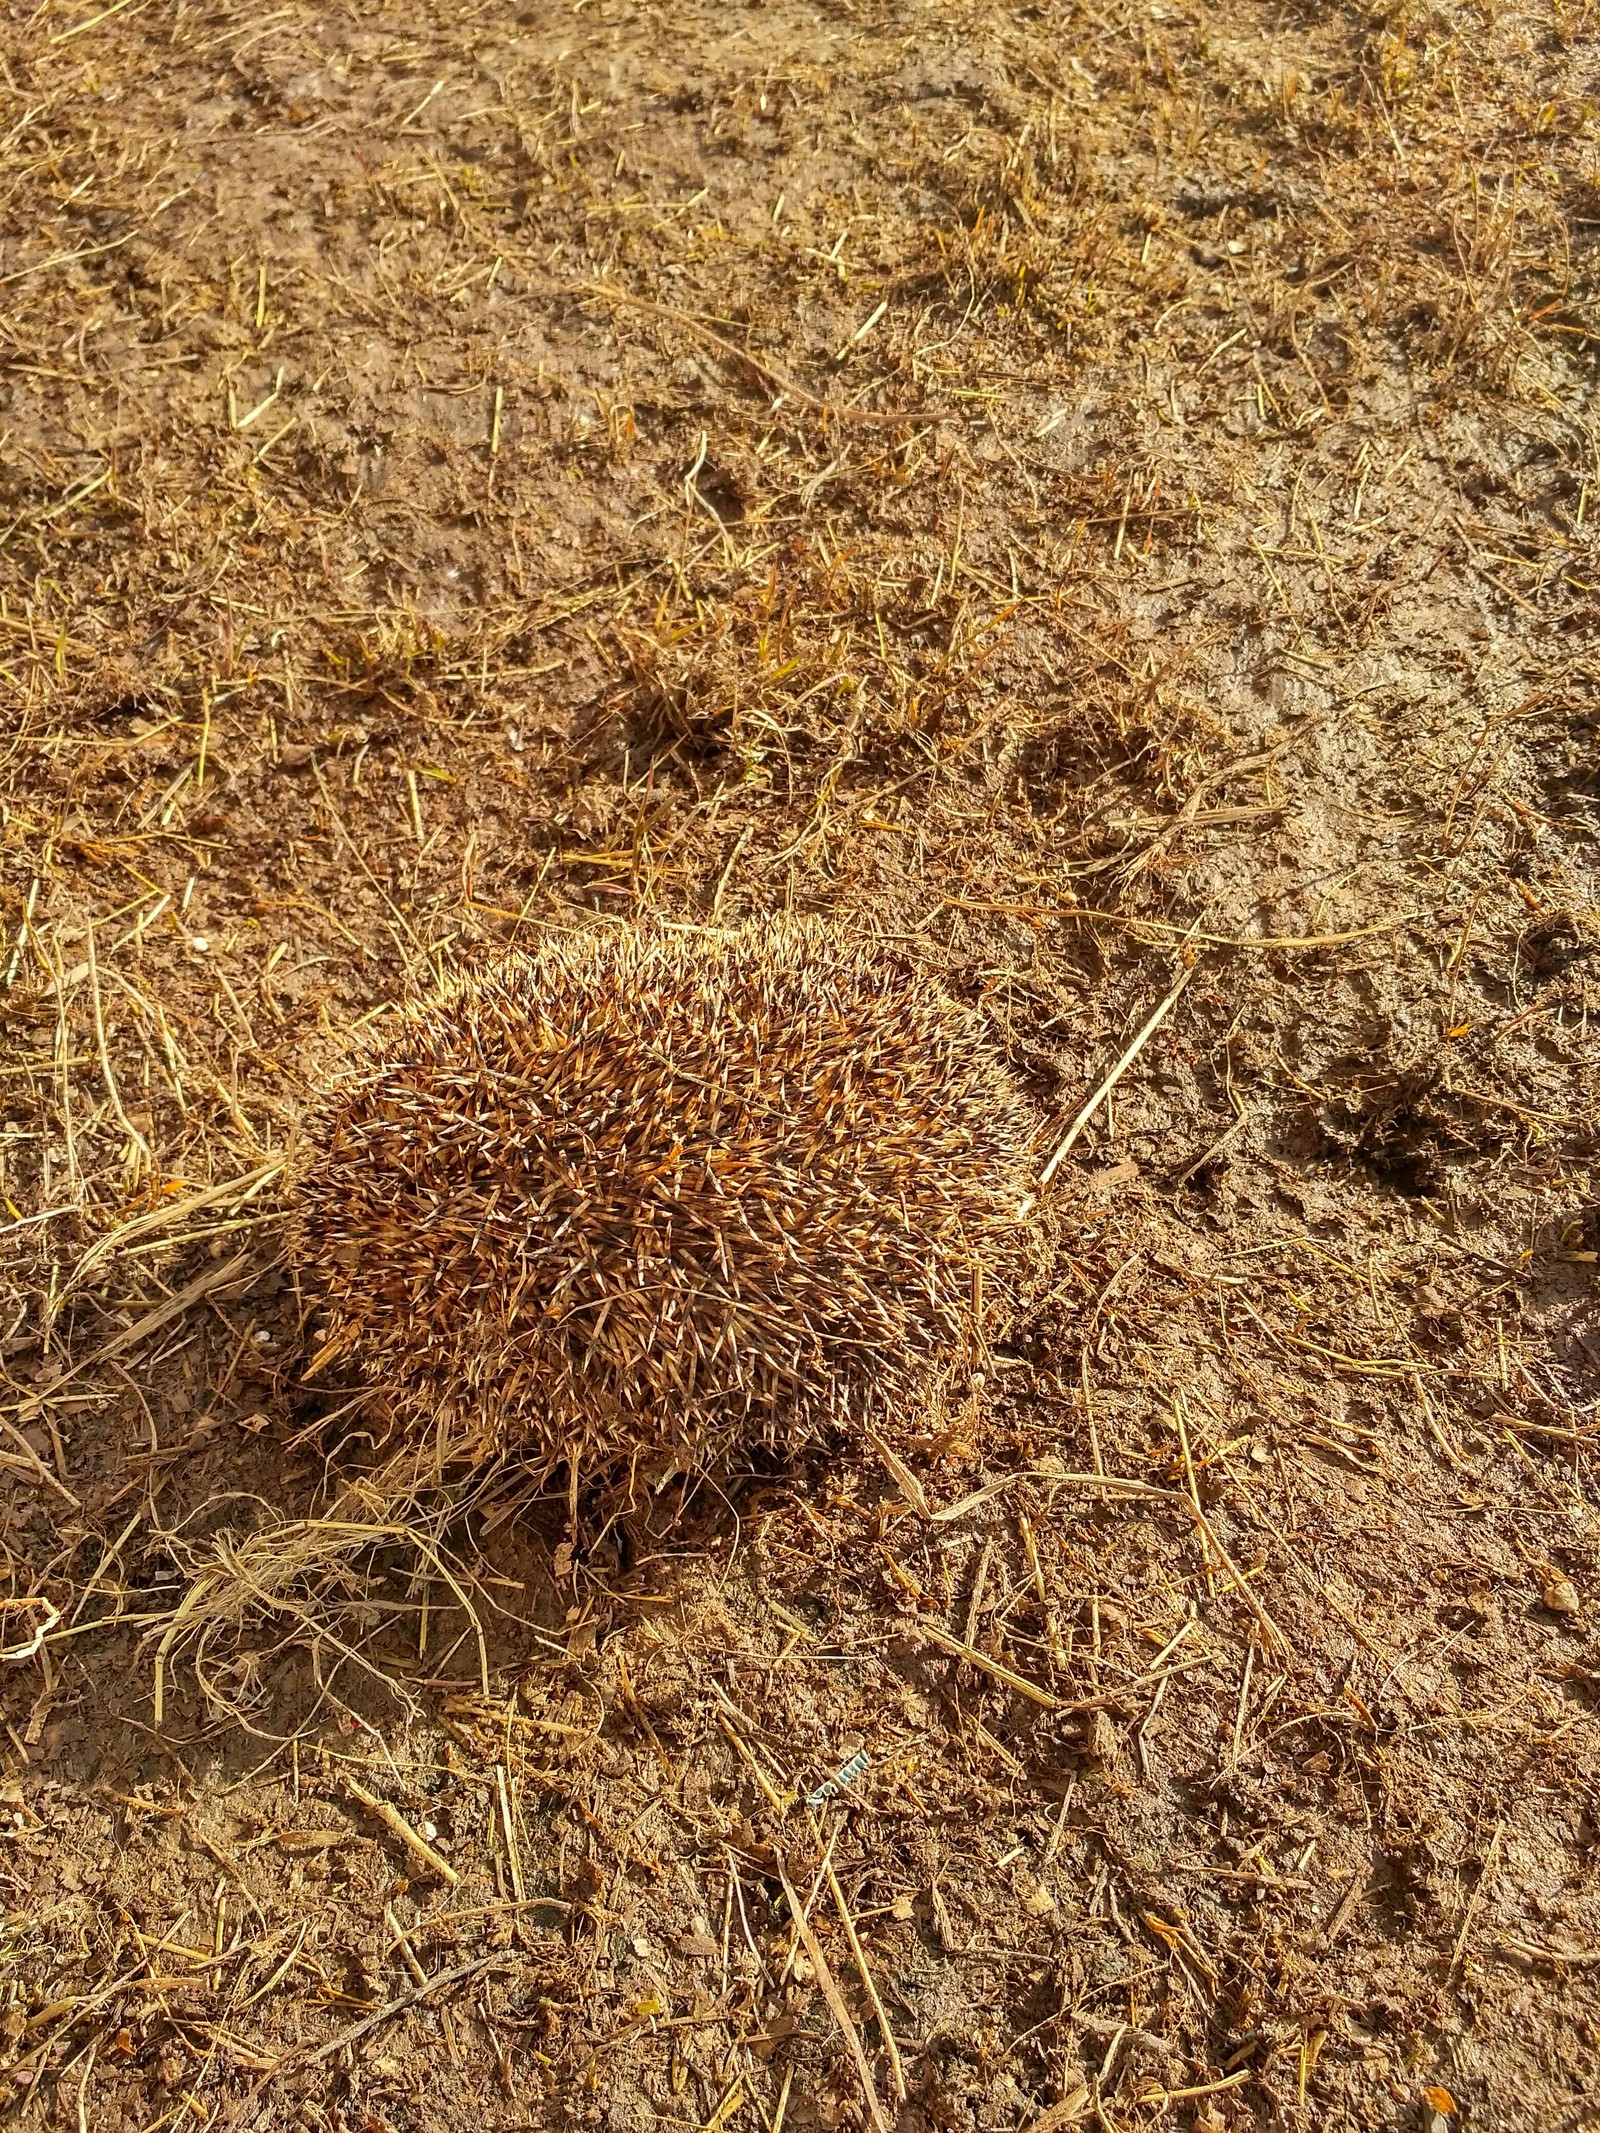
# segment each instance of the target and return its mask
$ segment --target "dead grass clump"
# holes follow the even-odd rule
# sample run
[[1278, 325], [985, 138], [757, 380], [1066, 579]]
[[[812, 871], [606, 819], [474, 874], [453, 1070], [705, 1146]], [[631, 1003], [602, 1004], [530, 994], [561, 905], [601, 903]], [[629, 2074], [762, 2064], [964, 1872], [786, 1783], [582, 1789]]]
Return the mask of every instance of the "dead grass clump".
[[160, 1724], [171, 1689], [190, 1673], [213, 1717], [259, 1732], [269, 1721], [277, 1665], [291, 1650], [309, 1654], [318, 1700], [348, 1711], [348, 1686], [363, 1678], [403, 1704], [410, 1700], [393, 1667], [375, 1662], [364, 1650], [394, 1611], [379, 1598], [385, 1571], [401, 1565], [448, 1590], [463, 1611], [484, 1668], [484, 1632], [477, 1606], [437, 1533], [412, 1507], [384, 1502], [358, 1484], [322, 1517], [285, 1519], [278, 1507], [254, 1496], [228, 1498], [204, 1508], [230, 1521], [201, 1536], [180, 1530], [163, 1536], [164, 1551], [183, 1580], [183, 1599], [146, 1641], [153, 1654], [153, 1709]]
[[636, 740], [651, 750], [681, 748], [693, 759], [712, 759], [745, 741], [748, 722], [742, 674], [719, 658], [727, 632], [727, 617], [719, 617], [705, 632], [658, 617], [655, 629], [627, 633], [629, 679], [621, 695], [629, 745]]
[[321, 648], [326, 673], [319, 677], [350, 697], [382, 700], [399, 710], [433, 709], [435, 689], [449, 662], [450, 642], [444, 630], [407, 608], [374, 615], [366, 629], [335, 630]]
[[292, 1253], [322, 1302], [325, 1336], [314, 1368], [349, 1363], [386, 1403], [404, 1453], [433, 1474], [514, 1447], [540, 1467], [590, 1471], [627, 1461], [695, 1463], [742, 1433], [787, 1441], [827, 1421], [866, 1418], [926, 1390], [951, 1365], [977, 1366], [1013, 1308], [1033, 1250], [1023, 1214], [1034, 1120], [991, 1049], [983, 1024], [886, 943], [849, 944], [819, 925], [778, 921], [731, 933], [587, 933], [467, 976], [371, 1028], [308, 1116], [298, 1166]]
[[[601, 731], [634, 762], [672, 754], [786, 790], [818, 759], [831, 763], [835, 783], [847, 765], [900, 766], [960, 754], [991, 717], [980, 684], [985, 669], [1005, 646], [1014, 605], [998, 585], [987, 603], [957, 594], [951, 549], [929, 537], [910, 567], [902, 555], [890, 575], [883, 537], [873, 534], [832, 554], [797, 543], [782, 573], [769, 566], [757, 574], [740, 565], [699, 571], [691, 593], [665, 596], [650, 615], [615, 632], [627, 678], [603, 702]], [[863, 454], [859, 479], [888, 486], [905, 473], [891, 447]]]

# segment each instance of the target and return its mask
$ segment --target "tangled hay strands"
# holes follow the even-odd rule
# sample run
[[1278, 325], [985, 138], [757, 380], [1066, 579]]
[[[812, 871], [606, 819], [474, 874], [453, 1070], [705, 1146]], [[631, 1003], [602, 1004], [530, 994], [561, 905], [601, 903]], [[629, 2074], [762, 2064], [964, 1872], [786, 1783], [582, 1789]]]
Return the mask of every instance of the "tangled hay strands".
[[[183, 1597], [158, 1633], [154, 1632], [153, 1722], [159, 1728], [165, 1712], [168, 1682], [180, 1652], [190, 1651], [194, 1674], [208, 1703], [254, 1733], [240, 1699], [226, 1693], [205, 1671], [206, 1652], [217, 1641], [241, 1649], [252, 1625], [269, 1620], [287, 1623], [287, 1639], [326, 1648], [404, 1700], [408, 1692], [392, 1673], [378, 1667], [332, 1630], [340, 1588], [349, 1585], [351, 1566], [370, 1551], [393, 1546], [414, 1552], [452, 1593], [465, 1614], [476, 1645], [480, 1687], [489, 1694], [488, 1648], [482, 1621], [470, 1588], [438, 1541], [421, 1525], [397, 1516], [379, 1519], [332, 1515], [313, 1519], [284, 1519], [267, 1505], [268, 1520], [254, 1531], [221, 1530], [203, 1547], [191, 1548], [171, 1536], [168, 1545], [188, 1581]], [[360, 1603], [365, 1591], [347, 1596]]]
[[324, 1309], [324, 1340], [311, 1368], [350, 1363], [388, 1409], [414, 1490], [509, 1447], [541, 1469], [591, 1473], [657, 1453], [695, 1467], [740, 1435], [794, 1443], [828, 1422], [888, 1417], [963, 1362], [976, 1368], [1024, 1290], [1039, 1238], [1024, 1217], [1037, 1120], [1005, 1071], [978, 1012], [953, 1000], [890, 943], [853, 941], [816, 923], [777, 920], [730, 932], [585, 933], [466, 976], [368, 1029], [307, 1119], [296, 1160], [291, 1255]]

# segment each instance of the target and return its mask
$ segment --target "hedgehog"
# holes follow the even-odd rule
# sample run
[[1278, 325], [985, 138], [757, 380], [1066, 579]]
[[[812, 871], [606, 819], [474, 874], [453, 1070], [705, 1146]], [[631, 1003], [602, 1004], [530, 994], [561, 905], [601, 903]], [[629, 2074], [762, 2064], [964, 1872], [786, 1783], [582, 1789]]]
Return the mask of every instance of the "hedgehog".
[[729, 930], [593, 928], [464, 972], [363, 1028], [306, 1110], [292, 1167], [291, 1257], [321, 1311], [318, 1372], [338, 1365], [372, 1396], [397, 1439], [444, 1469], [511, 1451], [548, 1475], [638, 1467], [693, 1471], [745, 1439], [790, 1449], [837, 1425], [891, 1432], [957, 1373], [977, 1371], [1022, 1304], [1038, 1259], [1029, 1156], [1039, 1123], [975, 1009], [956, 1000], [903, 949], [814, 920], [772, 919]]

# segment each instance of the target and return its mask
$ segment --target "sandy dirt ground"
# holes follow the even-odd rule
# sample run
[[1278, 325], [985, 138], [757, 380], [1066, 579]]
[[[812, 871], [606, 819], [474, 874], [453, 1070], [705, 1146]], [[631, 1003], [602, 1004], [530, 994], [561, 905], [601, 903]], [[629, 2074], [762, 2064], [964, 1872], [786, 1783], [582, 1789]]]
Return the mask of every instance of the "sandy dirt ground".
[[[438, 2133], [1132, 2128], [1577, 2129], [1600, 2124], [1597, 991], [1599, 25], [1578, 4], [766, 3], [6, 0], [0, 26], [0, 2121], [30, 2128]], [[440, 969], [572, 926], [717, 922], [792, 908], [913, 944], [988, 1024], [1060, 1142], [1155, 1023], [1052, 1177], [1053, 1272], [992, 1371], [908, 1424], [898, 1472], [857, 1442], [744, 1461], [610, 1515], [564, 1499], [351, 1510], [361, 1422], [306, 1376], [304, 1303], [282, 1265], [283, 1150], [339, 1033]]]

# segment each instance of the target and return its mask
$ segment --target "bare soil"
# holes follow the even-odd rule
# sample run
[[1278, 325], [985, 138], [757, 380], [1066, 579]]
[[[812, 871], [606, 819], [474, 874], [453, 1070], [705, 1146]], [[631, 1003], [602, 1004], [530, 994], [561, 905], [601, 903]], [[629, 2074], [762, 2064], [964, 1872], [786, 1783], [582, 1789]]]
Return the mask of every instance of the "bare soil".
[[[0, 1703], [0, 2119], [87, 2129], [936, 2128], [1577, 2128], [1600, 2124], [1597, 990], [1597, 28], [1589, 5], [760, 3], [49, 0], [0, 7]], [[630, 1508], [504, 1501], [405, 1522], [339, 1491], [355, 1419], [304, 1378], [304, 1312], [278, 1254], [282, 1150], [337, 1033], [447, 964], [565, 925], [734, 920], [789, 906], [913, 939], [991, 1027], [1061, 1139], [1161, 1004], [1167, 1012], [1053, 1177], [1063, 1241], [1051, 1287], [986, 1378], [923, 1419], [899, 1474], [857, 1443], [721, 1472]]]

